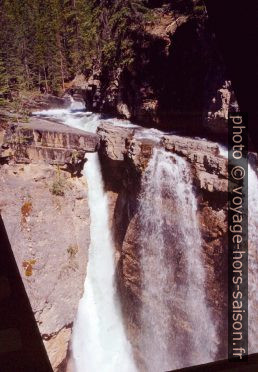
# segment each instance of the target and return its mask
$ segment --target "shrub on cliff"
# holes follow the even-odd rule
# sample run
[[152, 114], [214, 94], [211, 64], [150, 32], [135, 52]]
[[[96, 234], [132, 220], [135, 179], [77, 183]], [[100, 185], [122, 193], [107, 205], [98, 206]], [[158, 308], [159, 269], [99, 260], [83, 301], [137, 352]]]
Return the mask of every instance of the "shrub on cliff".
[[64, 189], [65, 189], [63, 181], [59, 179], [59, 180], [54, 181], [52, 185], [51, 190], [52, 194], [58, 196], [64, 196]]

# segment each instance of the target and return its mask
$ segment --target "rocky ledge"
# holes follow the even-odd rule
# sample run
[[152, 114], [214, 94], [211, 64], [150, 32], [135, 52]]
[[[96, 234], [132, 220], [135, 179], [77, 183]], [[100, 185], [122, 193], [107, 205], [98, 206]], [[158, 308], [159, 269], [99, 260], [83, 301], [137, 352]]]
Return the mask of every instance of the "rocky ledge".
[[94, 134], [79, 130], [80, 129], [71, 128], [65, 125], [41, 119], [31, 118], [29, 122], [10, 126], [2, 136], [2, 141], [0, 153], [1, 163], [9, 163], [12, 161], [25, 164], [42, 162], [53, 165], [65, 165], [72, 173], [81, 171], [83, 167], [85, 154], [87, 152], [94, 152], [98, 149], [99, 138]]
[[[175, 153], [185, 158], [191, 164], [193, 172], [194, 182], [199, 188], [211, 192], [215, 191], [222, 192], [227, 192], [227, 160], [219, 155], [219, 148], [218, 144], [205, 140], [189, 138], [176, 135], [165, 135], [158, 131], [151, 132], [140, 127], [117, 127], [107, 123], [102, 123], [97, 130], [100, 137], [100, 151], [102, 155], [103, 161], [110, 164], [113, 163], [114, 172], [117, 167], [130, 163], [135, 169], [136, 173], [142, 173], [146, 166], [153, 152], [154, 146], [162, 147], [169, 152]], [[123, 176], [119, 171], [120, 177]]]

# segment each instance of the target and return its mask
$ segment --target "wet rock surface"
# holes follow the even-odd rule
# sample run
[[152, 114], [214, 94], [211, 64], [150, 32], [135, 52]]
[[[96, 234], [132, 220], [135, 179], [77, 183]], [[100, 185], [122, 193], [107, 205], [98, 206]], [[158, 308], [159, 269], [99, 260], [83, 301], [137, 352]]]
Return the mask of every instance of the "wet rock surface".
[[127, 163], [131, 163], [137, 172], [143, 172], [153, 152], [153, 147], [158, 146], [163, 147], [169, 152], [175, 153], [185, 158], [192, 165], [194, 181], [199, 188], [210, 192], [214, 191], [223, 192], [227, 192], [227, 160], [219, 155], [219, 148], [217, 144], [203, 139], [196, 139], [175, 135], [164, 135], [160, 132], [155, 133], [151, 136], [146, 136], [146, 132], [142, 127], [132, 128], [115, 127], [107, 123], [99, 125], [98, 132], [100, 139], [100, 151], [105, 161], [112, 161], [120, 164]]

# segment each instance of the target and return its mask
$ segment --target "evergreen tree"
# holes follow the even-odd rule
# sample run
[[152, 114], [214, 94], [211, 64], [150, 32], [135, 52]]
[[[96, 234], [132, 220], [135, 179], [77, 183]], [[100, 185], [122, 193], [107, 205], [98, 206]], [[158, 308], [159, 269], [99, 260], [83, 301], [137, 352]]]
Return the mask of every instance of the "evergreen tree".
[[6, 102], [5, 101], [8, 95], [9, 91], [8, 78], [5, 67], [1, 59], [0, 60], [0, 105], [1, 105]]

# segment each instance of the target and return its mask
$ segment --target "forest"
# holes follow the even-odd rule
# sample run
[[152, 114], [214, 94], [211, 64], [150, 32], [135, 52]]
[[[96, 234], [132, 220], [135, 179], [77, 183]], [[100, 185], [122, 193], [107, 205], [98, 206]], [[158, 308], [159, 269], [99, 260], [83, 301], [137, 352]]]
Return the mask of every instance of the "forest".
[[[87, 76], [95, 69], [117, 65], [123, 67], [132, 63], [134, 59], [134, 46], [146, 23], [150, 23], [155, 16], [152, 11], [154, 6], [163, 5], [164, 1], [151, 0], [16, 0], [1, 0], [0, 5], [0, 26], [1, 30], [0, 39], [0, 101], [11, 98], [12, 92], [26, 90], [35, 90], [45, 93], [59, 94], [64, 91], [66, 82], [70, 80], [77, 74], [82, 73]], [[181, 11], [191, 11], [193, 6], [198, 7], [198, 1], [190, 1], [174, 0], [171, 5]]]

